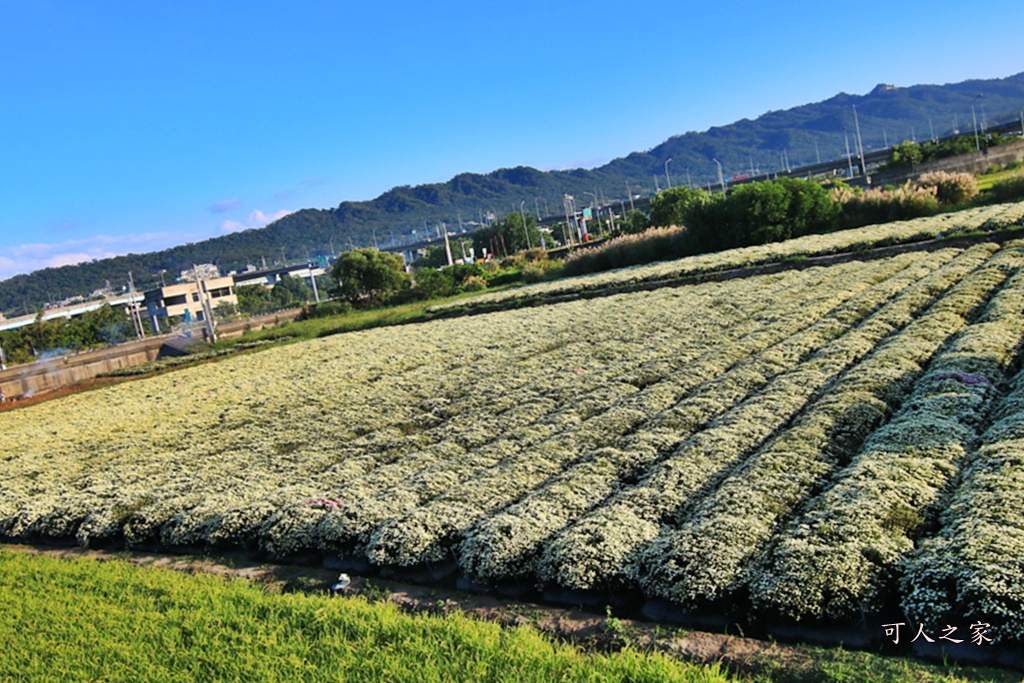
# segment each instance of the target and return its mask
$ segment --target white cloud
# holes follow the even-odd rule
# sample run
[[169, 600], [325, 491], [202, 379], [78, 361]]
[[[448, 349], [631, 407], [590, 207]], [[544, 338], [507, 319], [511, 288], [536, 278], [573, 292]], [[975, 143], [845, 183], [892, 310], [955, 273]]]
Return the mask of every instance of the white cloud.
[[294, 210], [280, 210], [271, 214], [264, 213], [263, 211], [256, 209], [250, 213], [245, 223], [228, 219], [223, 221], [220, 227], [223, 232], [232, 232], [263, 227], [294, 212]]
[[222, 213], [234, 210], [241, 207], [242, 201], [237, 198], [232, 198], [230, 199], [220, 200], [215, 202], [208, 207], [209, 210], [214, 213]]
[[224, 232], [234, 232], [248, 229], [249, 226], [234, 220], [226, 219], [221, 224], [220, 229]]
[[205, 239], [206, 236], [179, 232], [154, 232], [120, 235], [103, 235], [54, 243], [31, 243], [0, 248], [0, 281], [18, 274], [27, 273], [49, 267], [58, 267], [97, 259], [103, 259], [132, 252], [141, 253], [156, 251], [187, 242]]
[[[57, 267], [133, 253], [145, 253], [208, 239], [213, 235], [196, 232], [166, 232], [133, 233], [122, 235], [97, 235], [92, 237], [52, 243], [35, 243], [4, 247], [0, 245], [0, 281], [18, 274], [28, 273], [48, 267]], [[220, 225], [220, 234], [262, 227], [293, 212], [289, 210], [282, 210], [271, 213], [255, 210], [250, 213], [245, 221], [224, 220]]]
[[107, 252], [97, 256], [94, 250], [93, 252], [77, 252], [53, 254], [47, 261], [47, 267], [60, 267], [66, 265], [71, 265], [88, 261], [93, 259], [106, 258], [114, 256], [114, 252]]

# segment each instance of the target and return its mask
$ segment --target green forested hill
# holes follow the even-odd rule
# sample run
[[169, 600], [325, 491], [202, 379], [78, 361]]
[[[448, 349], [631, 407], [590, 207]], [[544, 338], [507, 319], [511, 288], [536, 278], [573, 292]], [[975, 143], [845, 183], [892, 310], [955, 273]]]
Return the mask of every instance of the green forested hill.
[[161, 269], [174, 274], [196, 262], [214, 262], [225, 270], [282, 258], [292, 260], [355, 247], [409, 240], [443, 222], [471, 227], [492, 214], [499, 218], [523, 205], [526, 212], [559, 215], [564, 193], [575, 195], [579, 205], [590, 202], [589, 192], [609, 201], [624, 199], [628, 190], [646, 195], [666, 186], [665, 167], [668, 159], [671, 184], [704, 184], [717, 182], [717, 158], [728, 176], [754, 171], [769, 172], [781, 169], [788, 159], [790, 167], [844, 157], [846, 131], [853, 146], [855, 105], [865, 150], [879, 149], [908, 139], [947, 135], [957, 126], [963, 133], [973, 131], [972, 112], [987, 125], [1016, 120], [1024, 108], [1024, 72], [1004, 79], [973, 80], [955, 84], [896, 87], [880, 85], [866, 95], [839, 94], [823, 102], [808, 104], [707, 130], [675, 136], [649, 150], [628, 155], [596, 168], [545, 172], [524, 166], [485, 174], [463, 173], [444, 183], [396, 187], [370, 201], [342, 202], [333, 209], [302, 209], [262, 229], [250, 230], [145, 255], [130, 255], [83, 264], [46, 269], [0, 282], [0, 310], [10, 313], [23, 309], [34, 310], [51, 296], [87, 293], [107, 283], [124, 283], [131, 270], [140, 289], [158, 282]]

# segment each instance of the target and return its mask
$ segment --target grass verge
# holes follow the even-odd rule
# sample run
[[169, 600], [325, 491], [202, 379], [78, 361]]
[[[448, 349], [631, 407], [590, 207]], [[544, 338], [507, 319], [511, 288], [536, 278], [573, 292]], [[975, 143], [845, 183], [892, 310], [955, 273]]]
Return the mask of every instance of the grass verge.
[[642, 654], [630, 649], [610, 654], [589, 654], [550, 640], [530, 628], [507, 629], [459, 616], [406, 615], [389, 604], [370, 604], [363, 599], [297, 594], [270, 594], [249, 583], [205, 575], [188, 576], [164, 570], [138, 568], [123, 562], [70, 561], [44, 557], [29, 557], [0, 550], [0, 629], [6, 641], [0, 652], [0, 681], [420, 681], [730, 681], [720, 667], [681, 663], [659, 654]]
[[456, 614], [406, 614], [387, 601], [298, 593], [273, 593], [244, 580], [137, 566], [123, 561], [69, 560], [1, 548], [0, 553], [0, 632], [5, 633], [5, 647], [0, 650], [0, 681], [122, 680], [175, 681], [606, 681], [745, 681], [763, 683], [826, 681], [1006, 682], [1021, 680], [1019, 674], [991, 669], [932, 666], [911, 660], [829, 648], [806, 648], [806, 656], [761, 662], [757, 673], [729, 672], [718, 663], [700, 665], [678, 661], [660, 652], [642, 652], [628, 644], [616, 653], [593, 653], [555, 641], [528, 626], [509, 629]]

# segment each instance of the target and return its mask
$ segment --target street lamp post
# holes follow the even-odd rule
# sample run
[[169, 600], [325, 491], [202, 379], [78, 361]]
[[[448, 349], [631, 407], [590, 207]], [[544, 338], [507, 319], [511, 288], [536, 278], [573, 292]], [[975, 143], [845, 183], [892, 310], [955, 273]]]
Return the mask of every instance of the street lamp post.
[[667, 189], [671, 189], [672, 185], [668, 169], [668, 165], [672, 160], [671, 156], [665, 162], [664, 167], [665, 165], [665, 170], [667, 185]]
[[726, 193], [726, 190], [721, 163], [717, 159], [713, 159], [717, 166], [718, 170], [718, 174], [719, 182], [722, 188], [723, 197]]
[[582, 193], [589, 195], [593, 197], [594, 216], [593, 216], [596, 221], [598, 226], [599, 232], [601, 231], [601, 226], [599, 216], [599, 211], [597, 201], [597, 194], [585, 191]]
[[983, 96], [979, 93], [972, 101], [971, 110], [972, 108], [972, 119], [974, 127], [974, 131], [976, 140], [976, 150], [980, 152], [980, 140], [978, 131], [978, 127], [974, 103]]
[[848, 130], [844, 127], [844, 133], [846, 152], [847, 157], [848, 161], [849, 171], [849, 176], [852, 180], [853, 175], [853, 171], [852, 160], [850, 149], [849, 142]]
[[526, 239], [528, 249], [532, 249], [532, 247], [527, 227], [524, 210], [525, 200], [521, 200], [520, 211], [521, 217], [523, 222], [524, 232]]
[[860, 161], [861, 174], [866, 177], [866, 166], [863, 147], [861, 134], [859, 126], [859, 120], [857, 115], [856, 106], [852, 104], [854, 115]]

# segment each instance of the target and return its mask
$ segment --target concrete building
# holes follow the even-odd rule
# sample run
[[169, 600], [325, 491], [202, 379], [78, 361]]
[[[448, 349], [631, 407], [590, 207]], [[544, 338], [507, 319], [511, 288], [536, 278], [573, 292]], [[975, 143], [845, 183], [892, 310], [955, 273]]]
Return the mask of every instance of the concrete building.
[[234, 279], [230, 276], [206, 279], [200, 283], [192, 281], [181, 282], [147, 291], [144, 296], [144, 306], [153, 328], [156, 332], [165, 331], [169, 326], [168, 319], [200, 321], [205, 320], [203, 301], [204, 295], [210, 308], [215, 310], [217, 306], [226, 303], [237, 305], [238, 301], [234, 291]]

